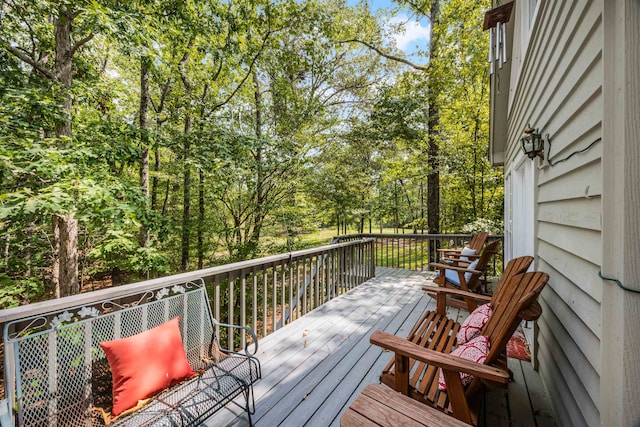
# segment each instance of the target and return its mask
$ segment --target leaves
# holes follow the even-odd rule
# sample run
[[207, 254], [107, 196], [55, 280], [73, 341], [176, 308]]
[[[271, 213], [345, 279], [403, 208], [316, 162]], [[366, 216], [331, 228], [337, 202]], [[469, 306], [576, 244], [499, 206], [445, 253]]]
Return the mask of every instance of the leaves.
[[[400, 58], [384, 20], [408, 5], [401, 2], [395, 8], [373, 14], [365, 2], [351, 6], [340, 0], [221, 2], [146, 0], [119, 2], [108, 0], [65, 2], [16, 0], [4, 5], [0, 38], [0, 226], [6, 255], [0, 268], [0, 280], [8, 287], [0, 297], [0, 304], [20, 304], [48, 291], [54, 252], [50, 215], [74, 213], [79, 222], [78, 252], [83, 279], [123, 276], [130, 280], [178, 271], [181, 253], [197, 253], [206, 265], [285, 249], [272, 238], [350, 222], [362, 229], [369, 219], [382, 225], [424, 227], [429, 157], [428, 152], [429, 88], [437, 89], [440, 112], [439, 137], [442, 210], [441, 223], [445, 231], [457, 231], [477, 218], [500, 221], [502, 191], [501, 172], [490, 168], [484, 156], [488, 142], [488, 84], [485, 61], [486, 41], [478, 23], [487, 1], [442, 0], [438, 53], [426, 74], [375, 54], [361, 43], [345, 42], [357, 38]], [[71, 40], [73, 46], [73, 84], [66, 88], [49, 75], [55, 71], [55, 38], [53, 20], [67, 9], [74, 12]], [[149, 113], [147, 127], [140, 128], [142, 62], [148, 64]], [[63, 99], [72, 100], [73, 136], [56, 138], [56, 126], [67, 119]], [[150, 197], [141, 189], [140, 173], [145, 151], [149, 150]], [[141, 229], [149, 235], [141, 246]], [[414, 6], [414, 14], [427, 12]]]

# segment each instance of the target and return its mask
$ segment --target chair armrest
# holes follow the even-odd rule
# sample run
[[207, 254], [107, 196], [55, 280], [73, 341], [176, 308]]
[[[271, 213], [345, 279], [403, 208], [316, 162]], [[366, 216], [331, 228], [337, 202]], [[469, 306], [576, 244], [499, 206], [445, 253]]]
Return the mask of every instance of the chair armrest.
[[529, 321], [533, 321], [538, 319], [542, 313], [542, 308], [539, 303], [535, 300], [529, 308], [521, 310], [518, 314], [523, 320]]
[[491, 296], [473, 293], [465, 291], [460, 289], [450, 288], [431, 286], [426, 285], [421, 288], [425, 291], [430, 292], [437, 294], [444, 294], [466, 298], [474, 300], [478, 302], [482, 302], [487, 303], [491, 301]]
[[15, 423], [11, 419], [9, 399], [4, 399], [0, 401], [0, 425], [3, 427], [14, 427]]
[[447, 306], [451, 305], [456, 307], [463, 308], [456, 304], [457, 300], [449, 299], [448, 296], [455, 296], [460, 297], [465, 301], [467, 310], [471, 312], [476, 308], [478, 303], [487, 303], [491, 301], [491, 297], [486, 295], [472, 293], [461, 289], [449, 287], [437, 286], [428, 286], [426, 285], [421, 288], [427, 292], [430, 296], [436, 300], [436, 312], [441, 315], [446, 315]]
[[481, 255], [474, 255], [471, 254], [467, 255], [463, 255], [469, 259], [462, 259], [460, 255], [456, 257], [450, 256], [452, 257], [445, 257], [444, 259], [448, 261], [461, 263], [471, 263], [474, 259], [479, 259]]
[[[258, 340], [256, 335], [252, 328], [246, 326], [227, 324], [216, 322], [214, 326], [227, 327], [225, 328], [239, 329], [243, 330], [248, 333], [249, 333], [252, 339], [252, 343], [246, 343], [244, 351], [247, 356], [256, 356], [258, 349]], [[252, 352], [249, 351], [249, 346], [252, 344], [255, 345]], [[239, 354], [239, 353], [232, 351], [226, 351], [230, 353]], [[221, 346], [217, 342], [219, 348]], [[216, 341], [218, 339], [216, 336]]]
[[447, 253], [452, 253], [461, 252], [461, 249], [457, 248], [437, 248], [438, 252]]
[[459, 258], [452, 258], [444, 257], [438, 262], [445, 264], [458, 267], [466, 267], [473, 261], [466, 261], [462, 260]]
[[392, 351], [398, 355], [404, 356], [416, 360], [451, 371], [464, 372], [476, 376], [485, 380], [503, 384], [508, 384], [510, 376], [508, 370], [482, 364], [455, 356], [424, 348], [404, 339], [383, 331], [375, 331], [370, 338], [370, 343]]
[[429, 266], [440, 270], [451, 270], [461, 272], [476, 274], [482, 274], [483, 272], [479, 270], [471, 269], [469, 269], [465, 267], [459, 267], [451, 265], [438, 263], [430, 263]]
[[454, 269], [459, 268], [455, 266], [450, 264], [436, 262], [432, 262], [428, 264], [430, 265], [429, 266], [435, 269], [443, 270], [444, 269]]

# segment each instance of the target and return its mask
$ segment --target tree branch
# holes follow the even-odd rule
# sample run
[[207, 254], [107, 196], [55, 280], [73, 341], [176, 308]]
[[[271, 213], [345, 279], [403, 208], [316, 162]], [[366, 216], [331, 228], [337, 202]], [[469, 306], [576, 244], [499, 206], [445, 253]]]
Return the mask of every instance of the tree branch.
[[83, 38], [73, 45], [69, 54], [71, 56], [73, 56], [77, 50], [81, 48], [87, 43], [94, 38], [95, 34], [91, 31], [87, 36]]
[[418, 12], [428, 18], [430, 14], [422, 7], [415, 2], [416, 1], [407, 0], [407, 3], [412, 7]]
[[260, 48], [256, 54], [252, 59], [249, 65], [248, 71], [244, 77], [235, 88], [227, 97], [226, 99], [219, 103], [215, 105], [211, 110], [212, 113], [219, 108], [225, 105], [232, 100], [235, 95], [244, 84], [249, 77], [249, 76], [253, 74], [253, 70], [256, 62], [264, 50], [267, 42], [272, 32], [270, 29], [265, 35], [262, 40]]
[[186, 91], [190, 94], [192, 90], [192, 86], [185, 71], [185, 67], [190, 57], [190, 50], [192, 49], [195, 37], [192, 36], [189, 41], [187, 45], [184, 53], [181, 59], [178, 64], [178, 68], [180, 72], [181, 78]]
[[45, 68], [35, 60], [31, 57], [26, 54], [21, 50], [12, 46], [8, 45], [4, 47], [7, 51], [17, 57], [24, 62], [32, 66], [39, 72], [44, 75], [49, 79], [53, 81], [58, 81], [56, 75], [51, 71]]
[[414, 63], [403, 58], [398, 57], [384, 52], [378, 48], [364, 41], [357, 39], [352, 39], [348, 40], [339, 41], [339, 43], [359, 43], [374, 51], [384, 58], [398, 62], [403, 63], [417, 70], [424, 71], [428, 71], [428, 67], [421, 66]]

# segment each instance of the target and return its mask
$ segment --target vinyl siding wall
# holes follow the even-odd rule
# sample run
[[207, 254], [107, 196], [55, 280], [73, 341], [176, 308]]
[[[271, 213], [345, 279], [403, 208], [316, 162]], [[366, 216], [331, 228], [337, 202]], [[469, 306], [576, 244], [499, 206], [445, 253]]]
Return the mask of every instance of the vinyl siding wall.
[[[601, 141], [590, 149], [554, 166], [536, 159], [534, 165], [542, 167], [536, 172], [535, 199], [535, 227], [536, 269], [549, 272], [551, 279], [541, 298], [543, 313], [538, 323], [537, 352], [538, 366], [561, 425], [600, 425], [601, 318], [602, 284], [597, 274], [602, 263], [602, 151], [604, 146]], [[514, 45], [514, 54], [522, 58], [517, 75], [517, 85], [512, 85], [507, 133], [506, 170], [521, 156], [519, 140], [528, 123], [551, 137], [551, 146], [544, 155], [554, 162], [586, 147], [601, 136], [603, 111], [602, 83], [603, 79], [602, 47], [603, 43], [602, 1], [540, 0], [532, 32], [525, 52], [518, 52], [522, 45]]]

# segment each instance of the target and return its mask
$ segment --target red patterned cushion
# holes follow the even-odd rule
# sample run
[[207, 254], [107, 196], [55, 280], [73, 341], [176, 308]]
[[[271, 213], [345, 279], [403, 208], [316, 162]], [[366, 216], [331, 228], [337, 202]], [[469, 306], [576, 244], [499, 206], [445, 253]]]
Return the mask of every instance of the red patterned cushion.
[[184, 379], [191, 377], [195, 374], [189, 364], [182, 342], [179, 326], [179, 317], [175, 318], [154, 328], [127, 338], [99, 343], [106, 355], [112, 372], [113, 382], [113, 406], [112, 415], [116, 416], [125, 410], [136, 406], [139, 401], [150, 397], [162, 390]]
[[491, 304], [485, 304], [476, 308], [463, 322], [457, 335], [457, 346], [468, 342], [472, 339], [478, 336], [492, 313], [492, 309]]
[[[451, 355], [455, 355], [465, 359], [480, 363], [484, 363], [488, 354], [490, 347], [489, 338], [486, 336], [479, 336], [465, 344], [458, 346], [455, 350], [451, 352]], [[460, 372], [460, 374], [462, 385], [465, 386], [469, 384], [473, 378], [473, 376], [469, 374]], [[446, 390], [446, 385], [443, 373], [441, 369], [438, 384], [438, 388], [442, 391]]]

